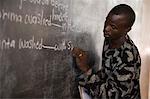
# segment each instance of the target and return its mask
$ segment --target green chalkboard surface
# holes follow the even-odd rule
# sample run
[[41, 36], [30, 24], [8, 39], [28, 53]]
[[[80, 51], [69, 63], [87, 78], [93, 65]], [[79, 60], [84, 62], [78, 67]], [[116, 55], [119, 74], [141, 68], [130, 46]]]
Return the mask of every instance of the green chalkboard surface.
[[75, 46], [82, 48], [88, 51], [90, 48], [94, 48], [90, 35], [86, 33], [78, 34], [73, 30], [74, 28], [71, 24], [71, 0], [0, 0], [0, 98], [33, 98], [70, 99], [79, 97], [78, 88], [75, 78], [76, 73], [74, 71], [72, 58], [70, 50]]

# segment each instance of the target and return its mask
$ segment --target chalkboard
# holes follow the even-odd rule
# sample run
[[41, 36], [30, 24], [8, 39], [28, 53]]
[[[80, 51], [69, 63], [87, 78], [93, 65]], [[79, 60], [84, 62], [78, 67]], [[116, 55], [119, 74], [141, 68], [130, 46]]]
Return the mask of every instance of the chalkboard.
[[[68, 99], [77, 98], [79, 97], [78, 88], [75, 78], [76, 73], [73, 66], [73, 60], [70, 51], [73, 47], [79, 47], [91, 53], [93, 53], [95, 49], [92, 39], [90, 34], [86, 32], [81, 34], [77, 32], [82, 32], [72, 25], [71, 14], [72, 0], [0, 0], [0, 98], [49, 98]], [[94, 52], [94, 57], [97, 57]]]

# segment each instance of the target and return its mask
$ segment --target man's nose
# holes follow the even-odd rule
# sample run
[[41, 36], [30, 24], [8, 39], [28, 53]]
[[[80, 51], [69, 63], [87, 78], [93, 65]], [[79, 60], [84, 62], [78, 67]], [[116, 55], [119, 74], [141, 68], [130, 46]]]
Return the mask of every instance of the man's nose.
[[105, 28], [105, 32], [109, 33], [111, 29], [111, 28], [108, 24]]

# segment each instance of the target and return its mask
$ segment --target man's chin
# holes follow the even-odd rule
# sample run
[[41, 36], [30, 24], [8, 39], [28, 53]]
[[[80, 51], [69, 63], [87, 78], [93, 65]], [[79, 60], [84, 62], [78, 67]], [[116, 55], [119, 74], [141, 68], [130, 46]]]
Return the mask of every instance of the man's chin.
[[105, 37], [105, 40], [111, 41], [112, 39], [109, 37]]
[[109, 38], [110, 36], [111, 35], [104, 34], [104, 35], [105, 38]]
[[106, 38], [104, 39], [109, 39], [111, 38], [107, 36], [103, 36]]

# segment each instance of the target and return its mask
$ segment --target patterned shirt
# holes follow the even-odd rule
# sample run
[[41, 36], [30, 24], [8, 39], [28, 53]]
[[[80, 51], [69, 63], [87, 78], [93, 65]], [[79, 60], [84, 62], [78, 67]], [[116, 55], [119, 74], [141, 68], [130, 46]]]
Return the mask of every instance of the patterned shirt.
[[78, 78], [79, 85], [84, 87], [88, 92], [94, 99], [140, 99], [140, 88], [139, 83], [140, 71], [141, 61], [139, 53], [137, 48], [132, 41], [128, 35], [126, 38], [127, 40], [120, 46], [122, 47], [111, 49], [109, 48], [109, 44], [106, 39], [104, 42], [104, 44], [102, 58], [102, 68], [97, 72], [95, 72], [91, 69], [85, 74], [80, 75]]

